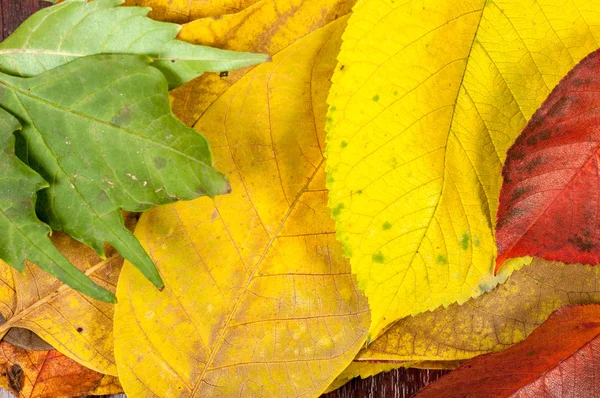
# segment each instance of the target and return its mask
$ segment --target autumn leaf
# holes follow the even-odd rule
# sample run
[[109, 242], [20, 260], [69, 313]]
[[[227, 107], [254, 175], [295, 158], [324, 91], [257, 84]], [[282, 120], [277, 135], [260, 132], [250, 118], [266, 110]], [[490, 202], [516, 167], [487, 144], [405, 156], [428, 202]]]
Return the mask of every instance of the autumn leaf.
[[[66, 357], [55, 350], [45, 351], [29, 351], [15, 347], [5, 342], [0, 342], [0, 386], [11, 391], [20, 398], [50, 398], [67, 396], [71, 397], [84, 395], [96, 389], [100, 386], [114, 384], [115, 381], [89, 369]], [[110, 391], [116, 391], [118, 389], [111, 389]], [[105, 389], [99, 391], [109, 391]]]
[[504, 180], [500, 196], [500, 206], [498, 210], [497, 237], [498, 250], [497, 269], [507, 258], [529, 255], [562, 262], [594, 264], [600, 263], [600, 221], [597, 216], [600, 205], [599, 193], [598, 156], [600, 137], [597, 133], [596, 115], [600, 82], [597, 76], [600, 71], [600, 53], [595, 51], [578, 64], [557, 86], [535, 114], [508, 152], [503, 171]]
[[[14, 278], [10, 275], [10, 268], [6, 265], [0, 262], [0, 275], [9, 270], [8, 278], [2, 277], [1, 282], [12, 283], [15, 287], [16, 302], [9, 312], [3, 314], [5, 321], [0, 324], [0, 336], [4, 335], [14, 328], [19, 327], [33, 331], [65, 355], [89, 368], [105, 374], [116, 375], [117, 371], [114, 358], [113, 323], [114, 306], [103, 302], [93, 300], [61, 283], [50, 275], [27, 263], [24, 274], [13, 270]], [[118, 277], [124, 259], [110, 247], [106, 247], [106, 259], [102, 259], [91, 249], [62, 233], [53, 233], [52, 242], [70, 262], [76, 266], [96, 283], [111, 291], [115, 291]], [[125, 223], [128, 229], [133, 229], [137, 221], [137, 215], [125, 214]]]
[[179, 23], [189, 22], [197, 19], [209, 17], [221, 17], [225, 14], [231, 14], [236, 13], [262, 0], [171, 0], [167, 2], [164, 0], [126, 0], [124, 5], [129, 6], [136, 6], [151, 7], [151, 11], [148, 17], [158, 20]]
[[13, 267], [23, 272], [25, 260], [34, 262], [43, 270], [55, 276], [63, 282], [80, 291], [99, 300], [110, 302], [114, 302], [114, 295], [108, 291], [94, 283], [68, 261], [52, 244], [48, 237], [51, 231], [49, 227], [38, 220], [35, 211], [35, 195], [41, 189], [49, 186], [42, 177], [19, 160], [15, 154], [15, 140], [14, 131], [22, 129], [18, 121], [11, 115], [0, 108], [0, 149], [3, 153], [0, 159], [0, 169], [3, 173], [0, 177], [0, 228], [2, 232], [0, 239], [0, 257]]
[[584, 1], [485, 1], [420, 1], [366, 0], [357, 4], [346, 31], [329, 99], [327, 161], [329, 203], [336, 221], [338, 237], [369, 300], [373, 321], [370, 334], [374, 340], [392, 321], [457, 302], [461, 303], [482, 293], [480, 286], [494, 284], [495, 244], [493, 230], [501, 182], [501, 168], [506, 151], [528, 120], [564, 74], [593, 49], [597, 48], [600, 37], [599, 12]]
[[[293, 2], [278, 0], [262, 0], [238, 13], [224, 16], [218, 19], [208, 18], [197, 20], [183, 26], [178, 38], [191, 43], [216, 47], [235, 51], [258, 52], [275, 55], [311, 32], [350, 12], [355, 0], [323, 0], [319, 1], [303, 0]], [[205, 74], [189, 83], [171, 92], [173, 111], [186, 125], [193, 125], [220, 95], [247, 73], [248, 69], [229, 71], [222, 76], [214, 74]]]
[[600, 304], [564, 307], [559, 309], [524, 341], [502, 352], [477, 357], [424, 389], [416, 397], [437, 397], [441, 394], [445, 397], [475, 397], [546, 396], [550, 394], [558, 396], [571, 396], [576, 389], [578, 395], [591, 397], [600, 395], [600, 384], [595, 376], [600, 370], [600, 362], [595, 359], [600, 341]]
[[153, 66], [161, 70], [166, 77], [171, 89], [181, 85], [205, 72], [218, 72], [257, 64], [266, 61], [267, 57], [261, 54], [238, 53], [200, 46], [195, 46], [175, 39], [181, 27], [177, 25], [154, 21], [146, 17], [149, 9], [137, 7], [116, 7], [125, 0], [97, 0], [88, 3], [87, 0], [67, 0], [62, 3], [39, 11], [28, 19], [12, 34], [0, 44], [0, 71], [12, 75], [27, 77], [37, 75], [81, 57], [97, 54], [117, 54], [121, 53], [145, 55], [153, 57]]
[[161, 287], [163, 283], [151, 260], [135, 238], [123, 225], [121, 209], [139, 212], [156, 205], [195, 198], [204, 195], [213, 196], [229, 192], [229, 185], [225, 177], [214, 169], [208, 144], [203, 136], [185, 126], [171, 114], [165, 78], [158, 70], [149, 66], [146, 57], [126, 55], [101, 55], [82, 58], [34, 77], [26, 79], [0, 74], [1, 105], [22, 121], [20, 156], [51, 185], [38, 193], [37, 214], [55, 230], [61, 230], [92, 247], [102, 256], [104, 242], [108, 242], [126, 258], [130, 259], [155, 286]]
[[471, 359], [475, 356], [503, 350], [523, 340], [542, 324], [555, 309], [565, 305], [578, 304], [600, 303], [600, 269], [580, 264], [566, 264], [539, 259], [534, 259], [532, 263], [513, 273], [509, 279], [496, 287], [490, 286], [490, 291], [461, 305], [453, 304], [446, 308], [441, 308], [397, 321], [380, 337], [371, 343], [357, 355], [357, 360], [370, 361], [450, 361]]
[[367, 302], [358, 290], [335, 237], [333, 222], [327, 212], [322, 153], [327, 91], [346, 18], [342, 18], [317, 30], [272, 57], [274, 62], [257, 67], [237, 82], [206, 110], [195, 128], [205, 132], [211, 141], [216, 165], [228, 173], [233, 192], [214, 201], [200, 200], [157, 208], [143, 215], [136, 229], [137, 235], [155, 261], [167, 285], [162, 293], [146, 288], [130, 264], [125, 264], [118, 284], [115, 320], [115, 351], [120, 379], [128, 396], [169, 395], [202, 396], [318, 396], [349, 363], [365, 341], [369, 322]]

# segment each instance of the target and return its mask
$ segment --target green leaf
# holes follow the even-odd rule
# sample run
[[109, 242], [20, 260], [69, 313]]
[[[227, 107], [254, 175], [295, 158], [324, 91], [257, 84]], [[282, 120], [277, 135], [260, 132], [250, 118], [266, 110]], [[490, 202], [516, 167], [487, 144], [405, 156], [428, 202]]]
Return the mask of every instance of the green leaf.
[[268, 60], [268, 55], [227, 51], [204, 46], [194, 45], [174, 39], [181, 28], [180, 25], [155, 21], [146, 17], [150, 9], [138, 7], [118, 7], [124, 0], [97, 0], [90, 2], [83, 0], [69, 0], [39, 11], [29, 18], [10, 36], [0, 44], [0, 72], [23, 77], [34, 76], [84, 56], [99, 54], [132, 54], [147, 55], [153, 58], [155, 67], [159, 68], [166, 76], [171, 89], [179, 86], [206, 72], [219, 72], [254, 65]]
[[124, 226], [120, 209], [137, 212], [148, 210], [153, 206], [184, 200], [189, 200], [205, 195], [212, 197], [229, 192], [230, 186], [226, 178], [212, 167], [212, 158], [208, 143], [204, 137], [175, 118], [171, 111], [166, 80], [159, 70], [150, 66], [148, 57], [129, 55], [97, 55], [79, 59], [33, 78], [22, 78], [0, 74], [0, 105], [20, 119], [23, 126], [17, 146], [17, 155], [49, 182], [50, 186], [38, 193], [37, 214], [54, 229], [64, 231], [76, 239], [87, 244], [103, 256], [103, 243], [108, 242], [137, 267], [159, 288], [164, 285], [153, 263], [134, 236]]
[[21, 127], [16, 119], [4, 110], [0, 109], [0, 149], [2, 153], [0, 157], [0, 231], [0, 257], [10, 265], [22, 271], [26, 260], [34, 263], [60, 280], [75, 289], [96, 299], [109, 302], [115, 302], [114, 295], [108, 291], [93, 283], [89, 278], [70, 263], [53, 245], [48, 236], [51, 231], [49, 227], [38, 220], [34, 210], [34, 198], [37, 191], [49, 185], [36, 173], [19, 160], [14, 154], [15, 137], [13, 133]]

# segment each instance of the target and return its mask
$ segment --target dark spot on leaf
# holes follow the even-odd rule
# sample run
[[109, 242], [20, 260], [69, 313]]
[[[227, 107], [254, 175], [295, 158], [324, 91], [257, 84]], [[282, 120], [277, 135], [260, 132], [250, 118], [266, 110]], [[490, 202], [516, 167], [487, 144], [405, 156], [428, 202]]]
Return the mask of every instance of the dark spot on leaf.
[[114, 116], [110, 123], [116, 126], [121, 126], [129, 124], [131, 120], [131, 111], [129, 107], [124, 107], [118, 114]]
[[166, 159], [158, 157], [154, 157], [153, 160], [154, 164], [157, 169], [161, 169], [165, 168], [167, 163]]
[[574, 104], [578, 103], [580, 101], [575, 97], [561, 97], [557, 102], [552, 105], [548, 111], [547, 115], [550, 117], [562, 116], [566, 114], [569, 107]]
[[515, 151], [511, 151], [510, 155], [513, 160], [521, 160], [524, 158], [524, 154], [523, 151], [519, 150], [513, 150]]
[[516, 189], [515, 189], [511, 197], [511, 201], [515, 201], [517, 200], [525, 194], [531, 191], [531, 187], [520, 187]]
[[333, 217], [337, 217], [345, 207], [346, 206], [342, 203], [339, 203], [336, 207], [332, 209], [332, 213]]
[[175, 59], [171, 59], [171, 62], [174, 63], [177, 61]]
[[578, 78], [573, 80], [573, 84], [575, 87], [579, 87], [583, 85], [589, 85], [591, 82], [591, 78], [581, 79], [582, 78]]
[[533, 350], [530, 351], [526, 354], [531, 357], [531, 356], [535, 356], [535, 351]]
[[543, 160], [541, 156], [539, 156], [529, 162], [525, 165], [525, 169], [526, 169], [528, 173], [532, 173], [535, 168], [543, 163]]
[[591, 250], [595, 248], [595, 244], [587, 239], [583, 237], [576, 235], [569, 237], [568, 242], [575, 246], [579, 249], [585, 252], [591, 252]]
[[344, 148], [349, 144], [345, 141], [342, 141], [340, 144], [340, 148]]
[[340, 68], [340, 70], [344, 70], [345, 66], [346, 65], [341, 65]]
[[539, 139], [542, 140], [546, 140], [550, 138], [551, 134], [550, 130], [546, 129], [539, 133]]
[[436, 262], [439, 264], [447, 264], [448, 262], [446, 257], [442, 255], [438, 255], [436, 258]]
[[377, 253], [372, 255], [372, 260], [377, 263], [383, 263], [384, 261], [384, 257], [382, 253], [380, 252]]
[[81, 327], [79, 327], [76, 329], [78, 333], [82, 333], [83, 332], [83, 328]]
[[24, 376], [24, 372], [19, 364], [13, 364], [8, 370], [8, 376], [10, 387], [19, 395], [23, 387]]
[[105, 202], [109, 200], [109, 197], [105, 191], [100, 191], [97, 196], [96, 198], [96, 202], [100, 203]]
[[378, 102], [380, 98], [378, 94], [376, 94], [372, 99], [373, 101]]
[[220, 72], [219, 77], [222, 78], [228, 77], [229, 74], [228, 71], [222, 71], [224, 72]]
[[391, 229], [392, 225], [392, 224], [386, 221], [382, 226], [383, 230], [387, 230]]

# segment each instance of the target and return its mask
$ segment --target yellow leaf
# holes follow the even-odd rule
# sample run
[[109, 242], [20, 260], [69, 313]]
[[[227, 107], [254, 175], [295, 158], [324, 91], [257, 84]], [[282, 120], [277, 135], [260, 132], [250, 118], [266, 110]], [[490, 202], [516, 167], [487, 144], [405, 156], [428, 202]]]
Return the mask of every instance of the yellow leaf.
[[[4, 263], [0, 263], [0, 278], [2, 282], [14, 279], [16, 301], [12, 312], [3, 315], [7, 321], [0, 325], [0, 335], [4, 336], [12, 326], [29, 329], [66, 356], [91, 369], [103, 374], [116, 375], [117, 371], [113, 351], [113, 319], [114, 305], [94, 300], [70, 288], [36, 266], [26, 263], [24, 272], [20, 273]], [[114, 292], [123, 260], [113, 249], [107, 246], [106, 250], [107, 258], [103, 260], [90, 248], [61, 233], [54, 233], [52, 240], [55, 245], [73, 264], [83, 271], [96, 283]], [[137, 221], [137, 216], [130, 213], [125, 218], [127, 227], [132, 229]], [[3, 302], [5, 296], [0, 292]]]
[[179, 23], [184, 23], [198, 19], [208, 17], [219, 17], [225, 14], [229, 14], [236, 13], [262, 0], [125, 0], [124, 6], [140, 6], [153, 8], [148, 17], [158, 20]]
[[232, 186], [232, 193], [212, 201], [205, 198], [158, 208], [144, 214], [135, 232], [154, 260], [167, 286], [162, 293], [154, 289], [133, 266], [126, 262], [119, 280], [115, 321], [115, 351], [121, 383], [129, 397], [210, 396], [318, 396], [351, 361], [365, 341], [370, 321], [367, 302], [359, 291], [335, 236], [334, 224], [327, 211], [322, 151], [324, 143], [325, 101], [347, 17], [340, 19], [312, 33], [274, 56], [272, 63], [255, 68], [221, 95], [203, 115], [195, 127], [204, 132], [211, 143], [216, 166], [227, 174]]
[[[218, 19], [205, 18], [185, 25], [177, 38], [196, 44], [207, 45], [229, 50], [266, 53], [272, 55], [276, 54], [311, 32], [331, 22], [340, 16], [348, 14], [356, 0], [264, 0], [236, 14], [224, 16]], [[252, 68], [246, 68], [241, 70], [230, 71], [226, 77], [215, 74], [205, 74], [171, 93], [174, 113], [186, 124], [193, 125], [207, 108], [228, 88], [248, 72]]]
[[600, 303], [600, 268], [577, 264], [565, 264], [538, 259], [534, 259], [532, 263], [517, 271], [505, 282], [492, 291], [461, 305], [453, 304], [447, 308], [443, 308], [399, 320], [380, 337], [359, 353], [358, 360], [433, 361], [466, 360], [478, 355], [503, 350], [523, 340], [536, 328], [545, 321], [554, 310], [562, 306], [574, 304]]
[[533, 113], [561, 78], [585, 55], [600, 46], [600, 9], [583, 0], [423, 0], [417, 1], [365, 0], [358, 3], [346, 31], [329, 99], [327, 165], [330, 206], [336, 219], [338, 236], [369, 299], [373, 320], [371, 335], [376, 338], [388, 324], [398, 319], [478, 296], [494, 283], [493, 270], [496, 252], [493, 231], [505, 152]]

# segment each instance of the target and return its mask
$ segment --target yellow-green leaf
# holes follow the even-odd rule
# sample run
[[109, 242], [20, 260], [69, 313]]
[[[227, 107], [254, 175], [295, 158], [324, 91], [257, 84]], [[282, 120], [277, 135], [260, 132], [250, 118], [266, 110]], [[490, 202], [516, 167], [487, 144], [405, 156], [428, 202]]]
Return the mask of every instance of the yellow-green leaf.
[[374, 338], [390, 323], [398, 319], [478, 296], [494, 283], [493, 266], [496, 253], [493, 231], [505, 152], [533, 113], [561, 78], [585, 55], [600, 46], [600, 9], [583, 0], [471, 0], [467, 1], [435, 0], [410, 1], [366, 0], [357, 4], [346, 31], [329, 99], [327, 165], [330, 206], [337, 221], [338, 236], [369, 299], [373, 320], [371, 334]]
[[[205, 18], [185, 25], [177, 38], [191, 43], [212, 46], [233, 51], [260, 52], [273, 55], [281, 51], [309, 33], [331, 22], [340, 16], [348, 14], [355, 0], [263, 0], [234, 15], [226, 15], [219, 19]], [[226, 77], [213, 74], [205, 74], [191, 82], [171, 92], [174, 113], [186, 124], [191, 125], [195, 123], [206, 109], [228, 88], [248, 72], [249, 68], [229, 72]]]
[[115, 321], [115, 351], [120, 379], [128, 397], [210, 396], [318, 396], [352, 360], [366, 339], [370, 319], [366, 300], [358, 290], [347, 260], [343, 257], [327, 207], [323, 154], [326, 95], [347, 18], [341, 18], [300, 40], [274, 56], [273, 62], [254, 69], [230, 87], [205, 112], [195, 127], [205, 133], [211, 143], [216, 165], [229, 176], [233, 193], [214, 200], [197, 200], [158, 208], [144, 214], [135, 232], [154, 260], [166, 286], [163, 293], [151, 288], [131, 265], [126, 262], [119, 280]]
[[564, 305], [579, 304], [600, 303], [600, 268], [577, 264], [566, 264], [538, 259], [534, 259], [532, 263], [515, 272], [507, 281], [488, 293], [461, 305], [453, 304], [447, 308], [443, 308], [399, 320], [358, 355], [358, 360], [426, 361], [441, 361], [464, 360], [483, 354], [503, 350], [523, 340], [536, 328], [545, 321], [554, 310]]

